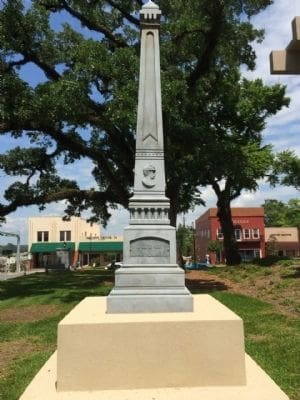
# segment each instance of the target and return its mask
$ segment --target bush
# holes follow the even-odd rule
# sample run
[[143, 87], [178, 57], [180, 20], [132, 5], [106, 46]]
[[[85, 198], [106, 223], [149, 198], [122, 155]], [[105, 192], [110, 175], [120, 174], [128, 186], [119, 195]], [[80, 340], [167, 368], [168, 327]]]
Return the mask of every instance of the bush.
[[16, 270], [16, 264], [10, 264], [9, 269], [10, 272], [15, 272]]
[[287, 257], [286, 257], [275, 255], [270, 255], [266, 257], [261, 259], [257, 259], [253, 260], [253, 263], [257, 265], [264, 266], [270, 266], [275, 264], [279, 264], [282, 265], [282, 262], [288, 261], [288, 262], [292, 263], [287, 265], [291, 265], [293, 262]]
[[278, 265], [286, 267], [293, 265], [293, 261], [289, 259], [285, 259], [283, 260], [279, 260], [275, 263]]

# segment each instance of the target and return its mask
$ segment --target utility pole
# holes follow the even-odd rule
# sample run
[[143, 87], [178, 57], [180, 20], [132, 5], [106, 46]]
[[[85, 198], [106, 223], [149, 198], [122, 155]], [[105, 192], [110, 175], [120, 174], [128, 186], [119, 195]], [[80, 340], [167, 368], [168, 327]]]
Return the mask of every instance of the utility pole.
[[5, 232], [0, 231], [0, 236], [11, 237], [16, 237], [17, 239], [17, 246], [16, 263], [16, 271], [19, 272], [21, 271], [20, 266], [20, 235], [15, 233], [11, 233]]

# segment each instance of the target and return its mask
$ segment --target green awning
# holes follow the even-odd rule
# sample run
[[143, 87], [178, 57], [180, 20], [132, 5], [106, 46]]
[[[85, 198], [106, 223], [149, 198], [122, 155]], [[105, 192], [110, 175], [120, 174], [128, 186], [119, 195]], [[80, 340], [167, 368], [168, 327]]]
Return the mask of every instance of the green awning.
[[122, 252], [123, 250], [123, 242], [117, 242], [113, 241], [109, 242], [110, 241], [104, 242], [94, 242], [90, 241], [92, 242], [80, 242], [79, 245], [79, 251], [92, 252]]
[[37, 243], [33, 243], [30, 250], [31, 253], [49, 253], [57, 251], [55, 250], [64, 249], [75, 250], [75, 243], [73, 242], [66, 242], [65, 246], [64, 247], [64, 242], [39, 242]]

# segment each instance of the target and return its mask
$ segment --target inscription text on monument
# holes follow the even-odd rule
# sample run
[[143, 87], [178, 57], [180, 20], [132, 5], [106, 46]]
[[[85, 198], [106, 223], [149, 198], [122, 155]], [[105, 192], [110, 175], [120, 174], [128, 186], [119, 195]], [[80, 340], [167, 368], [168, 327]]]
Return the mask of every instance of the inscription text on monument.
[[166, 240], [161, 239], [157, 238], [149, 238], [144, 237], [139, 239], [133, 240], [130, 243], [130, 256], [133, 257], [169, 257], [170, 253], [170, 243]]

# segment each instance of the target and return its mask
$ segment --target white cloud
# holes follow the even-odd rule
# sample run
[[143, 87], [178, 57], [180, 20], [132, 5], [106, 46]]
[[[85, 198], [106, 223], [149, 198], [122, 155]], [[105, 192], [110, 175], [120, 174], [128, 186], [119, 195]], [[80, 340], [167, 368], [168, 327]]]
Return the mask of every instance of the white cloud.
[[[21, 239], [21, 244], [27, 244], [27, 234], [28, 224], [27, 217], [23, 217], [19, 216], [19, 217], [8, 216], [6, 220], [8, 220], [7, 221], [5, 225], [0, 227], [0, 231], [4, 232], [17, 234], [20, 235]], [[0, 244], [12, 243], [16, 243], [16, 238], [14, 237], [10, 237], [0, 236]]]
[[255, 16], [250, 21], [259, 29], [264, 29], [265, 33], [265, 38], [263, 42], [255, 45], [257, 57], [257, 66], [255, 72], [249, 72], [249, 76], [253, 77], [256, 76], [260, 77], [267, 81], [278, 82], [293, 82], [293, 84], [299, 83], [299, 79], [295, 77], [270, 75], [269, 55], [272, 50], [280, 50], [286, 48], [292, 38], [292, 32], [291, 23], [294, 17], [300, 15], [300, 5], [299, 1], [275, 0], [273, 4], [265, 9], [266, 10]]
[[76, 180], [79, 184], [81, 188], [86, 188], [95, 187], [96, 184], [91, 172], [94, 166], [91, 160], [85, 158], [76, 161], [72, 164], [64, 165], [61, 161], [57, 166], [58, 174], [63, 178], [71, 180]]
[[257, 56], [257, 63], [255, 71], [244, 71], [244, 75], [249, 79], [262, 78], [266, 84], [272, 84], [279, 83], [287, 87], [286, 95], [291, 99], [290, 106], [283, 109], [273, 117], [269, 118], [267, 127], [263, 134], [265, 143], [271, 143], [276, 151], [287, 149], [293, 149], [298, 154], [300, 154], [300, 146], [298, 137], [300, 132], [300, 116], [299, 112], [300, 106], [300, 76], [294, 75], [271, 75], [270, 70], [269, 55], [272, 50], [284, 50], [292, 39], [292, 32], [291, 23], [294, 17], [300, 15], [300, 1], [277, 0], [263, 12], [253, 18], [252, 22], [257, 28], [265, 30], [265, 40], [260, 44], [254, 44]]
[[109, 210], [112, 214], [112, 216], [107, 227], [105, 228], [101, 228], [101, 235], [112, 235], [123, 234], [123, 230], [129, 223], [129, 214], [128, 210], [127, 210], [122, 207], [118, 207], [118, 209], [116, 210]]

